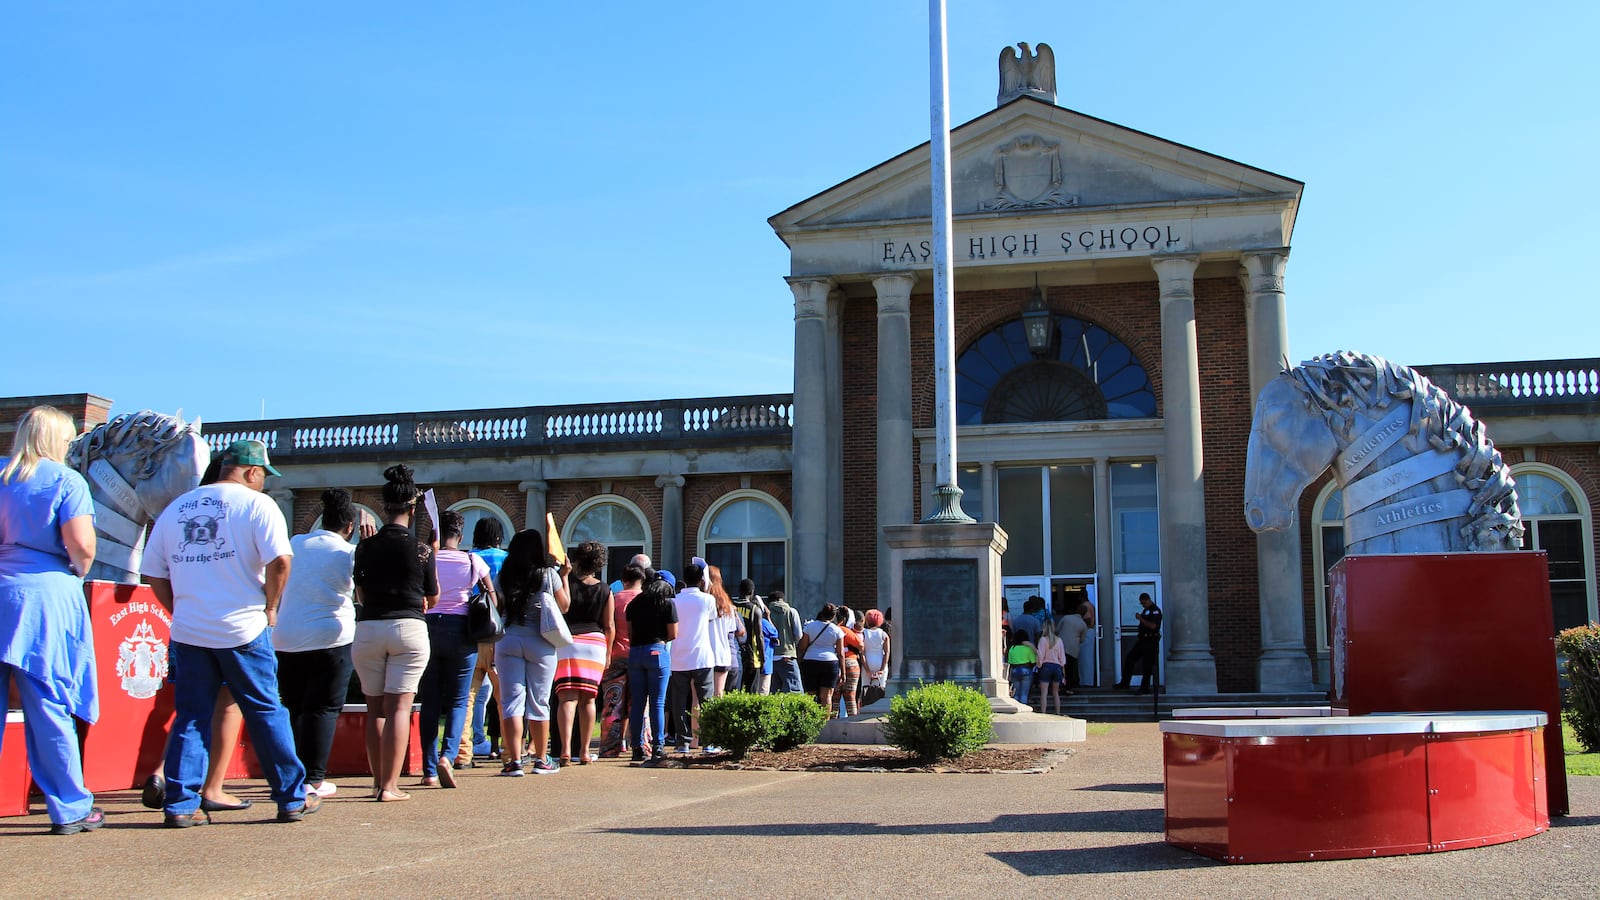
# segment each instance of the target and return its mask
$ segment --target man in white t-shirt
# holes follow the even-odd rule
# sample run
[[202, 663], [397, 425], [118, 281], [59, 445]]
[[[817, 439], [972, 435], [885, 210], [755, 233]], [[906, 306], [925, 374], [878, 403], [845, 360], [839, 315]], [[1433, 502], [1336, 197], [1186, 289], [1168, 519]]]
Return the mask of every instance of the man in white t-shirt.
[[669, 684], [669, 715], [676, 728], [679, 752], [688, 752], [692, 732], [690, 691], [701, 704], [707, 700], [713, 690], [714, 644], [714, 629], [717, 619], [715, 598], [701, 590], [706, 572], [701, 565], [692, 562], [684, 567], [678, 581], [679, 589], [673, 601], [678, 615], [678, 636], [671, 644], [671, 674]]
[[296, 755], [288, 712], [280, 701], [271, 631], [290, 568], [292, 553], [283, 516], [275, 503], [262, 492], [267, 474], [277, 475], [261, 441], [239, 440], [223, 452], [217, 483], [201, 486], [172, 501], [153, 526], [141, 566], [157, 598], [172, 611], [171, 658], [176, 690], [176, 712], [165, 761], [165, 826], [179, 828], [210, 823], [200, 793], [207, 769], [212, 716], [220, 686], [227, 684], [243, 715], [252, 743], [278, 807], [278, 821], [294, 822], [319, 809], [320, 797], [306, 790], [304, 768]]

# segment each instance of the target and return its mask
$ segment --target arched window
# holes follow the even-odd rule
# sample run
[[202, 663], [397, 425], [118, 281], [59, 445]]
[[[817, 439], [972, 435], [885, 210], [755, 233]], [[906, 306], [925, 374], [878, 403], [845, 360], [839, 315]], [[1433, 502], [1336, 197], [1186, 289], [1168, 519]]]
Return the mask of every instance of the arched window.
[[739, 491], [728, 495], [712, 508], [704, 520], [701, 538], [702, 554], [708, 563], [719, 567], [730, 594], [735, 593], [738, 582], [744, 578], [753, 579], [759, 594], [765, 595], [774, 589], [787, 590], [787, 555], [790, 524], [787, 512], [768, 495], [754, 491]]
[[584, 541], [599, 541], [608, 548], [605, 580], [613, 580], [619, 577], [630, 559], [640, 553], [651, 554], [650, 533], [644, 516], [636, 505], [619, 496], [603, 495], [592, 498], [579, 506], [568, 519], [564, 529], [563, 540], [569, 549]]
[[1345, 554], [1344, 521], [1341, 491], [1336, 482], [1330, 481], [1320, 492], [1312, 507], [1313, 562], [1315, 569], [1316, 638], [1319, 662], [1318, 683], [1325, 683], [1327, 679], [1321, 663], [1328, 659], [1329, 649], [1327, 626], [1329, 571]]
[[1030, 353], [1022, 320], [1009, 321], [978, 338], [958, 357], [956, 381], [957, 422], [962, 425], [1093, 420], [1111, 418], [1152, 418], [1156, 411], [1155, 396], [1147, 373], [1126, 345], [1098, 326], [1070, 316], [1056, 316], [1054, 353], [1041, 360]]
[[1512, 467], [1524, 529], [1522, 548], [1542, 550], [1547, 553], [1554, 624], [1557, 631], [1585, 624], [1598, 618], [1595, 597], [1590, 513], [1584, 494], [1564, 472], [1551, 466], [1531, 463]]
[[471, 549], [473, 536], [478, 521], [485, 518], [493, 519], [499, 522], [502, 532], [501, 548], [509, 544], [511, 538], [516, 530], [509, 516], [498, 506], [488, 501], [475, 498], [470, 498], [451, 505], [448, 509], [460, 513], [464, 518], [462, 548]]

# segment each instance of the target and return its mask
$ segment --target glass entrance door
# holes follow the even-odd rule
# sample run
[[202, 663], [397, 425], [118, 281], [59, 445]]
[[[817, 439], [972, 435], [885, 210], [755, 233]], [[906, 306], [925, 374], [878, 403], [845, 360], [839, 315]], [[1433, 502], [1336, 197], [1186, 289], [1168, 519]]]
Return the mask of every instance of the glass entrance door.
[[1097, 652], [1099, 632], [1097, 609], [1097, 591], [1094, 577], [1055, 577], [1052, 581], [1049, 599], [1052, 618], [1057, 621], [1087, 605], [1084, 618], [1089, 627], [1082, 645], [1077, 648], [1068, 648], [1069, 653], [1076, 653], [1078, 661], [1078, 677], [1075, 682], [1081, 686], [1093, 687], [1100, 685]]
[[[1115, 581], [1116, 626], [1118, 630], [1118, 651], [1112, 663], [1117, 683], [1128, 680], [1122, 669], [1128, 652], [1133, 645], [1139, 626], [1137, 616], [1142, 607], [1138, 599], [1141, 594], [1148, 593], [1157, 605], [1161, 606], [1160, 586], [1158, 578], [1146, 576], [1118, 576]], [[1166, 628], [1163, 627], [1162, 651], [1158, 656], [1156, 675], [1158, 682], [1164, 684], [1164, 668]]]

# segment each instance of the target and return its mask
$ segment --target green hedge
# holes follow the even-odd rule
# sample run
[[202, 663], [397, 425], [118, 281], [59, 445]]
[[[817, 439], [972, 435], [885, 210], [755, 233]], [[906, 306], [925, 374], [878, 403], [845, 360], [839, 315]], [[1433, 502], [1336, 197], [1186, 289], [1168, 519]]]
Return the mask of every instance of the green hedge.
[[827, 721], [828, 712], [807, 694], [757, 695], [735, 691], [703, 703], [700, 714], [700, 739], [703, 744], [715, 744], [739, 758], [753, 748], [782, 752], [814, 741]]
[[1569, 686], [1565, 698], [1568, 720], [1580, 745], [1588, 752], [1600, 751], [1600, 627], [1592, 624], [1563, 630], [1557, 637], [1556, 650], [1565, 656]]
[[884, 732], [890, 743], [923, 759], [955, 758], [981, 748], [992, 739], [993, 731], [989, 702], [981, 693], [973, 688], [942, 682], [916, 688], [892, 698]]

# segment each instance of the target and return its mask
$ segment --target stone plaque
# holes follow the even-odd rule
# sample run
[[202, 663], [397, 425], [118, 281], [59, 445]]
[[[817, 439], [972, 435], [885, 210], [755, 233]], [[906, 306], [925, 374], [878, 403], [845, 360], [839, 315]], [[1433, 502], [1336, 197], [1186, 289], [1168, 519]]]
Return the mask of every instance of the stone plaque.
[[977, 560], [971, 559], [933, 559], [929, 560], [908, 560], [902, 565], [904, 619], [895, 623], [903, 632], [905, 657], [919, 659], [976, 658], [981, 654], [978, 641], [980, 604]]

